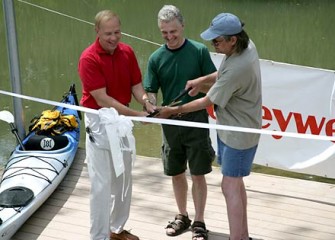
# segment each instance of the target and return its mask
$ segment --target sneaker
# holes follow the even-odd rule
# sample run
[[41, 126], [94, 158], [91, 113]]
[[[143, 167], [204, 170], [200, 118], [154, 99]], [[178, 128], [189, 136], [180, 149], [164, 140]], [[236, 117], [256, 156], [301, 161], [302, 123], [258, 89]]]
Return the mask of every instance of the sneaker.
[[177, 214], [174, 221], [170, 222], [169, 223], [166, 227], [166, 234], [169, 236], [175, 236], [179, 235], [189, 228], [191, 224], [191, 221], [188, 216], [185, 216], [181, 214]]
[[110, 236], [110, 240], [138, 240], [140, 239], [136, 236], [125, 230], [123, 230], [123, 231], [117, 234], [115, 233], [111, 233]]

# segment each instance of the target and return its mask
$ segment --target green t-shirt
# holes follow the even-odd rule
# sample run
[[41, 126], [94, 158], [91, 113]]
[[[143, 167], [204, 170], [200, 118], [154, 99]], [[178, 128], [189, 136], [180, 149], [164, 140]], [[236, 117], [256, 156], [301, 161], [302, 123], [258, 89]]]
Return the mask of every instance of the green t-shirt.
[[[166, 45], [164, 45], [158, 49], [150, 56], [143, 84], [145, 91], [152, 93], [158, 93], [159, 89], [161, 90], [163, 99], [162, 105], [168, 105], [185, 87], [187, 81], [215, 72], [216, 70], [215, 66], [212, 61], [208, 49], [204, 44], [191, 40], [185, 39], [184, 43], [180, 48], [172, 50], [168, 49]], [[184, 96], [181, 102], [186, 103], [205, 95], [203, 94], [199, 94], [195, 97], [191, 97], [188, 95]]]

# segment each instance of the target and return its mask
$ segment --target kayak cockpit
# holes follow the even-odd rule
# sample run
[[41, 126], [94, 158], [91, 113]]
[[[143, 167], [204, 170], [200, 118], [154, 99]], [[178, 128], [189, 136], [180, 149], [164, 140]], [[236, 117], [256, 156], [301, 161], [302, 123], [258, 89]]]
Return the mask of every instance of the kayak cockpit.
[[66, 147], [69, 143], [68, 137], [61, 135], [54, 135], [56, 136], [50, 135], [34, 135], [30, 137], [23, 143], [26, 151], [49, 151], [58, 150]]

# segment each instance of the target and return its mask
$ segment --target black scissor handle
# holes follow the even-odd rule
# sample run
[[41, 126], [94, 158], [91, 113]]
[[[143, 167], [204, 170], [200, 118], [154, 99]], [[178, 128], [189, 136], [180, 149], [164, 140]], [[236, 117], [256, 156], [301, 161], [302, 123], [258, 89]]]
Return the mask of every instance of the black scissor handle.
[[145, 117], [152, 117], [156, 116], [159, 112], [159, 110], [154, 110], [156, 111], [152, 112], [148, 115]]
[[182, 91], [181, 91], [179, 95], [175, 97], [169, 105], [173, 105], [174, 103], [178, 101], [188, 93], [192, 88], [190, 87], [186, 89], [185, 89]]
[[[169, 105], [166, 106], [175, 106], [175, 105], [180, 103], [180, 101], [179, 100], [187, 94], [192, 88], [190, 87], [186, 89], [184, 89], [184, 90], [180, 92], [180, 94], [175, 97]], [[159, 112], [159, 110], [155, 110], [155, 111], [146, 116], [147, 117], [152, 117], [156, 116]]]

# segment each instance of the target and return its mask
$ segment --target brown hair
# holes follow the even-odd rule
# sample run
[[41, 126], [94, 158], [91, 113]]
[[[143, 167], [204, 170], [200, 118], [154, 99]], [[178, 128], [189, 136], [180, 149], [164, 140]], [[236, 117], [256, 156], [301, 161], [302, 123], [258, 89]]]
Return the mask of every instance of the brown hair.
[[232, 36], [235, 36], [237, 39], [235, 47], [235, 52], [239, 54], [239, 53], [243, 52], [243, 50], [247, 48], [249, 43], [249, 37], [247, 33], [243, 30], [239, 33], [234, 35], [225, 36], [223, 36], [226, 41], [228, 41], [230, 40]]

